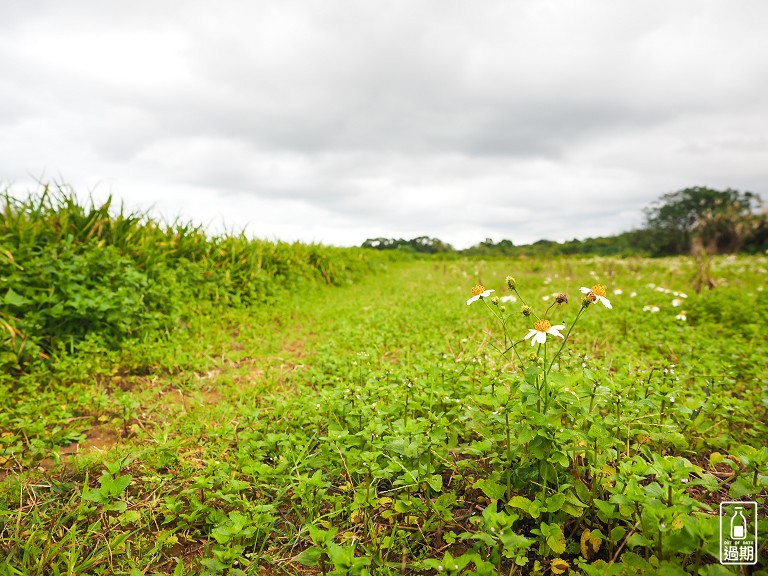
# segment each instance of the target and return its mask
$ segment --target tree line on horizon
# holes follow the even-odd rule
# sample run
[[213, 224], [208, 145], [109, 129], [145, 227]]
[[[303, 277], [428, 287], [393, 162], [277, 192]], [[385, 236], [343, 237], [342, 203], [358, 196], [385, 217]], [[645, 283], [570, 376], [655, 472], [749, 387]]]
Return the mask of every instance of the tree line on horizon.
[[717, 190], [705, 187], [692, 187], [664, 195], [644, 209], [645, 221], [641, 228], [610, 236], [560, 242], [544, 239], [530, 244], [518, 245], [507, 239], [496, 242], [489, 238], [464, 250], [457, 250], [450, 244], [433, 237], [421, 236], [409, 240], [389, 238], [371, 238], [362, 243], [361, 247], [379, 250], [393, 250], [422, 254], [451, 254], [471, 256], [529, 256], [582, 255], [623, 256], [640, 255], [658, 257], [697, 253], [718, 254], [741, 253], [755, 253], [768, 250], [768, 215], [758, 194], [731, 189]]

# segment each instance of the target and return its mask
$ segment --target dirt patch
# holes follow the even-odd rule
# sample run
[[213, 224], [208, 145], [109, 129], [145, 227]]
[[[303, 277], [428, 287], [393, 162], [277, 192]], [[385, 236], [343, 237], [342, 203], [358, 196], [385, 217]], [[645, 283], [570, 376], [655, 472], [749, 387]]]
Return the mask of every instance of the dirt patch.
[[219, 391], [213, 388], [208, 389], [200, 391], [200, 395], [204, 403], [208, 405], [216, 404], [224, 400], [224, 395]]
[[290, 340], [284, 342], [280, 350], [281, 355], [285, 355], [293, 357], [299, 359], [305, 357], [306, 341], [304, 340]]
[[[706, 472], [716, 477], [719, 482], [726, 482], [720, 490], [711, 493], [701, 486], [691, 486], [686, 489], [686, 493], [693, 498], [700, 502], [706, 503], [713, 508], [715, 514], [721, 502], [733, 500], [730, 496], [730, 479], [735, 479], [737, 475], [728, 463], [723, 462], [713, 465], [709, 464], [709, 457], [702, 455], [698, 455], [691, 459], [692, 463], [700, 467]], [[749, 499], [753, 500], [757, 498], [768, 500], [768, 488], [763, 488], [761, 491], [750, 495]], [[752, 473], [741, 472], [749, 477]], [[768, 511], [768, 504], [764, 508]]]
[[120, 442], [120, 437], [114, 429], [106, 425], [97, 425], [89, 430], [86, 435], [86, 440], [81, 445], [81, 451], [94, 451], [107, 452], [116, 446]]
[[95, 451], [102, 453], [108, 452], [118, 444], [121, 438], [119, 434], [109, 426], [100, 424], [93, 427], [86, 432], [86, 439], [78, 443], [77, 442], [64, 446], [58, 448], [58, 458], [52, 457], [46, 457], [37, 464], [39, 471], [49, 472], [57, 467], [57, 462], [66, 463], [68, 458], [74, 456]]
[[172, 572], [176, 566], [175, 558], [180, 559], [186, 570], [195, 570], [199, 569], [201, 565], [201, 560], [206, 556], [206, 543], [192, 540], [182, 542], [178, 542], [171, 547], [166, 554], [174, 560], [169, 563], [164, 567]]

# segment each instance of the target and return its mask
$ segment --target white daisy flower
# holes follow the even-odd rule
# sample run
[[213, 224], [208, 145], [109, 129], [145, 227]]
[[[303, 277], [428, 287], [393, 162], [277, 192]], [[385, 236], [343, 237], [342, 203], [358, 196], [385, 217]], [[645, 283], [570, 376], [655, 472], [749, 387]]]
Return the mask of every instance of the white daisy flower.
[[495, 290], [491, 289], [487, 291], [482, 284], [479, 284], [473, 287], [471, 292], [473, 296], [467, 300], [467, 306], [479, 299], [484, 298], [490, 295]]
[[564, 336], [559, 331], [565, 329], [565, 325], [558, 325], [552, 326], [548, 320], [545, 319], [539, 320], [534, 324], [534, 328], [530, 329], [528, 333], [525, 337], [526, 340], [531, 338], [531, 346], [536, 343], [543, 344], [546, 342], [546, 335], [550, 334], [557, 337], [564, 338]]
[[661, 309], [657, 306], [653, 305], [647, 305], [643, 307], [643, 311], [649, 311], [653, 313], [659, 312], [660, 310]]
[[606, 308], [612, 309], [612, 306], [610, 302], [606, 297], [606, 291], [604, 287], [600, 284], [596, 284], [591, 288], [581, 287], [580, 290], [583, 293], [587, 295], [587, 299], [594, 303], [599, 302], [603, 304]]
[[630, 293], [630, 297], [633, 298], [637, 296], [637, 293], [633, 291], [633, 292]]
[[623, 293], [622, 289], [616, 288], [618, 289], [614, 289], [613, 293], [616, 295], [622, 295]]
[[679, 298], [674, 298], [671, 303], [673, 307], [679, 307], [683, 302], [683, 300]]
[[681, 311], [680, 313], [675, 316], [675, 318], [682, 321], [686, 321], [687, 320], [686, 313], [685, 311]]
[[507, 296], [503, 296], [500, 298], [500, 302], [504, 303], [509, 302], [517, 302], [517, 300], [516, 296], [512, 295], [505, 295]]

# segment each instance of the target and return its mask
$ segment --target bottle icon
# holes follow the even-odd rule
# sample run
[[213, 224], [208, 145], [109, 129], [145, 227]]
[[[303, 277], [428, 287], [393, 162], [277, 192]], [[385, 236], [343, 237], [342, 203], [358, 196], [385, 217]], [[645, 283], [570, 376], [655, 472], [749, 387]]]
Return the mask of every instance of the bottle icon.
[[734, 507], [734, 512], [730, 520], [730, 535], [733, 540], [742, 540], [747, 538], [747, 521], [745, 517], [741, 506]]

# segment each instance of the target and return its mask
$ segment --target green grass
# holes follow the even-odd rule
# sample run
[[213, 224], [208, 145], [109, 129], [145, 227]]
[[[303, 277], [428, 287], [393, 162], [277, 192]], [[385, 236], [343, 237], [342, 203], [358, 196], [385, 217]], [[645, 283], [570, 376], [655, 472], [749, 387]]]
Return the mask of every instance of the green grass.
[[345, 249], [314, 245], [253, 240], [240, 233], [209, 237], [201, 227], [182, 222], [162, 223], [143, 213], [128, 212], [113, 206], [110, 198], [103, 204], [81, 202], [70, 189], [45, 186], [38, 192], [20, 200], [7, 191], [0, 195], [0, 305], [0, 369], [23, 370], [28, 365], [72, 355], [80, 346], [92, 344], [118, 350], [127, 341], [150, 342], [185, 325], [196, 315], [212, 313], [211, 309], [263, 304], [303, 284], [311, 286], [345, 284], [390, 260], [392, 256], [359, 249]]
[[[698, 295], [691, 290], [696, 270], [689, 260], [602, 259], [395, 262], [348, 285], [297, 284], [264, 303], [247, 306], [209, 303], [159, 340], [126, 339], [118, 348], [84, 338], [76, 352], [3, 379], [0, 442], [4, 478], [0, 486], [0, 574], [320, 574], [555, 573], [567, 569], [586, 574], [730, 574], [717, 564], [717, 506], [722, 500], [757, 500], [765, 520], [768, 482], [768, 376], [765, 366], [768, 310], [763, 293], [768, 259], [759, 256], [715, 259], [711, 269], [719, 287]], [[568, 292], [571, 302], [549, 312], [553, 322], [572, 321], [581, 306], [579, 287], [606, 284], [613, 311], [596, 304], [587, 308], [547, 380], [547, 409], [542, 408], [542, 377], [527, 341], [517, 346], [526, 371], [513, 354], [499, 355], [505, 336], [483, 303], [464, 304], [477, 281], [505, 296], [507, 274], [515, 275], [520, 293], [541, 315], [555, 292]], [[507, 304], [507, 331], [512, 340], [521, 339], [532, 325], [516, 304]], [[761, 562], [755, 573], [765, 573], [768, 530], [761, 522]], [[682, 307], [671, 306], [672, 295], [656, 288], [687, 292]], [[643, 311], [645, 305], [658, 305], [659, 313]], [[684, 308], [687, 321], [674, 318]]]

